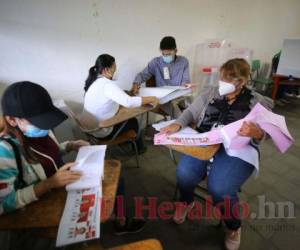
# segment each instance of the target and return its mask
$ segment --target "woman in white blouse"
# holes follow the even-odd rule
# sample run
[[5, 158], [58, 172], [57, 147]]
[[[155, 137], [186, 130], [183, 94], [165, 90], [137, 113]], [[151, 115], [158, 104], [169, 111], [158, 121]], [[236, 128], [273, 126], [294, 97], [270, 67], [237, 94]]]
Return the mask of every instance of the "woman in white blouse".
[[[105, 120], [113, 117], [118, 111], [120, 105], [129, 108], [139, 107], [146, 104], [158, 105], [159, 100], [155, 97], [142, 97], [130, 96], [121, 89], [112, 79], [116, 69], [115, 58], [107, 54], [103, 54], [98, 57], [94, 66], [90, 68], [88, 77], [84, 88], [85, 92], [84, 111], [91, 114], [99, 121]], [[95, 134], [97, 137], [105, 139], [111, 139], [115, 133], [119, 130], [122, 125], [122, 123], [109, 128], [102, 129]], [[136, 118], [132, 118], [126, 122], [125, 126], [122, 128], [122, 132], [133, 129], [137, 132], [139, 128], [138, 122]], [[136, 142], [139, 152], [141, 153], [145, 151], [141, 138], [138, 138]]]

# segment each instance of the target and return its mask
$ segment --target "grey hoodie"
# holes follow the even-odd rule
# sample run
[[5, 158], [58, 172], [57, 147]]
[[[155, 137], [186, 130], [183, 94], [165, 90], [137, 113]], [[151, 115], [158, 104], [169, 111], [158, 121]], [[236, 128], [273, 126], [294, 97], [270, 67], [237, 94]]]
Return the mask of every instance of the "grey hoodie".
[[[197, 97], [195, 99], [191, 105], [182, 113], [175, 123], [179, 124], [182, 128], [187, 126], [192, 123], [196, 124], [198, 128], [203, 120], [209, 104], [213, 99], [220, 99], [221, 97], [218, 91], [218, 86], [212, 86], [214, 87], [209, 87], [204, 91]], [[259, 103], [269, 110], [273, 109], [274, 105], [272, 99], [264, 96], [252, 90], [250, 94], [254, 97], [250, 101], [250, 110], [258, 103]]]

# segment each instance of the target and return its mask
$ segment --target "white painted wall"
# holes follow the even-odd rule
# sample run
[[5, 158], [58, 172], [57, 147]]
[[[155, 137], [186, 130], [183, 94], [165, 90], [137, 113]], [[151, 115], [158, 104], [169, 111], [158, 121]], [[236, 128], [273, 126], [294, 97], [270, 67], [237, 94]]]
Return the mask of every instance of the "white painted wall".
[[135, 72], [142, 69], [151, 58], [159, 54], [158, 47], [160, 39], [166, 35], [172, 35], [176, 37], [180, 53], [188, 57], [193, 65], [195, 45], [208, 38], [223, 37], [228, 38], [241, 47], [248, 47], [254, 49], [254, 57], [267, 62], [280, 48], [284, 37], [300, 37], [300, 0], [294, 0], [150, 0], [0, 0], [0, 82], [6, 84], [22, 80], [30, 80], [42, 84], [50, 91], [53, 96], [78, 101], [82, 99], [84, 81], [87, 75], [88, 68], [93, 64], [98, 55], [105, 52], [114, 55], [120, 68], [128, 72], [127, 81], [123, 86], [128, 88]]

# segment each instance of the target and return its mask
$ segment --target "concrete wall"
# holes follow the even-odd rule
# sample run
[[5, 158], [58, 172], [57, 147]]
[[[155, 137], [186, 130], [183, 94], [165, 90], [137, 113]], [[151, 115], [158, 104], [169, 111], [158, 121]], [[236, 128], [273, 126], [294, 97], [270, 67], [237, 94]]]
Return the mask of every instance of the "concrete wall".
[[81, 101], [83, 96], [83, 87], [88, 68], [92, 65], [99, 54], [106, 52], [115, 56], [122, 76], [125, 71], [125, 80], [121, 83], [124, 88], [128, 88], [136, 72], [142, 69], [151, 58], [159, 54], [158, 47], [160, 39], [166, 35], [172, 35], [176, 37], [180, 53], [190, 58], [192, 68], [196, 45], [206, 39], [218, 37], [231, 39], [237, 46], [252, 48], [254, 52], [254, 57], [266, 61], [270, 61], [272, 55], [280, 49], [283, 38], [300, 36], [300, 0], [248, 0], [153, 0], [149, 1], [143, 0], [27, 0], [0, 0], [0, 83], [8, 84], [20, 80], [30, 80], [42, 84], [56, 97], [61, 97], [75, 101]]

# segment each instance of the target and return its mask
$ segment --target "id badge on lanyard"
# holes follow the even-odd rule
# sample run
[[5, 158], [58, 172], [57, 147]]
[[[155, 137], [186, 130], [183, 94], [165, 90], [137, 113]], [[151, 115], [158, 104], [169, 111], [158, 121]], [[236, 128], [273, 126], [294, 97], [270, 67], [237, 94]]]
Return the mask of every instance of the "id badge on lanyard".
[[170, 72], [168, 67], [163, 67], [163, 74], [164, 80], [170, 80]]

